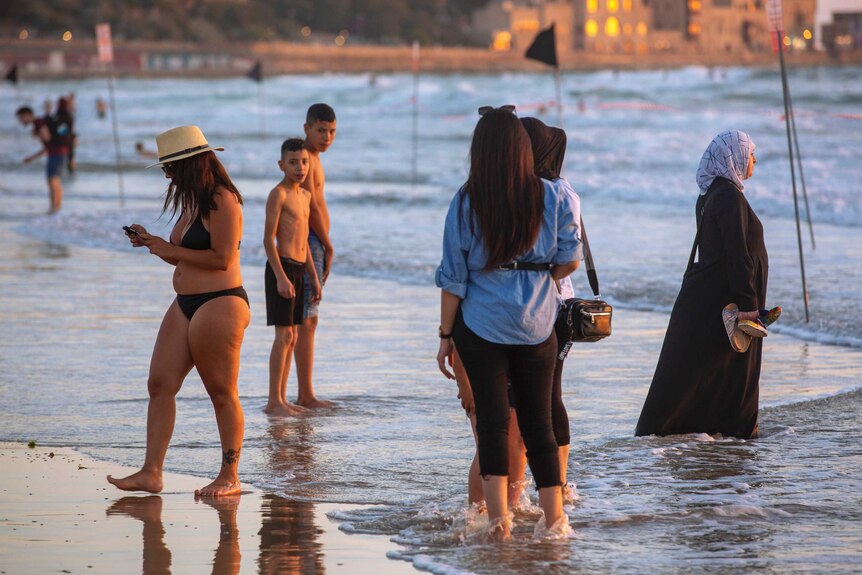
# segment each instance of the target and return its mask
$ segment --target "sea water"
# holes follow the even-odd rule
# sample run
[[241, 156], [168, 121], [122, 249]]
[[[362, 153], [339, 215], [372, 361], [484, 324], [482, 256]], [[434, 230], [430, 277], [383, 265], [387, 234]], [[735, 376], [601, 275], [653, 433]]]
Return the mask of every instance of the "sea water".
[[[247, 419], [241, 471], [242, 480], [291, 499], [363, 505], [334, 515], [344, 530], [388, 535], [402, 545], [391, 557], [437, 573], [543, 572], [851, 572], [862, 559], [860, 411], [862, 404], [862, 198], [862, 68], [794, 70], [790, 79], [816, 249], [812, 249], [801, 182], [797, 186], [811, 319], [806, 323], [779, 74], [773, 69], [565, 73], [563, 123], [569, 139], [565, 173], [580, 196], [604, 297], [615, 305], [614, 334], [602, 342], [576, 346], [566, 363], [563, 388], [573, 434], [568, 478], [577, 484], [578, 500], [567, 508], [576, 536], [566, 543], [529, 543], [537, 515], [530, 506], [516, 514], [515, 542], [501, 547], [463, 544], [463, 534], [475, 520], [466, 507], [466, 473], [473, 450], [471, 433], [451, 384], [435, 368], [439, 296], [433, 285], [446, 207], [466, 175], [470, 139], [480, 105], [516, 104], [519, 114], [558, 124], [552, 76], [527, 74], [423, 76], [419, 81], [415, 140], [412, 76], [331, 75], [268, 78], [260, 87], [246, 80], [118, 80], [116, 88], [123, 189], [120, 195], [111, 122], [96, 118], [94, 100], [108, 95], [106, 81], [32, 82], [0, 91], [0, 265], [0, 439], [72, 446], [94, 456], [136, 467], [144, 456], [147, 364], [161, 317], [172, 298], [169, 266], [127, 244], [120, 227], [135, 222], [166, 235], [171, 214], [160, 215], [166, 180], [133, 152], [136, 140], [154, 150], [154, 134], [181, 124], [199, 124], [244, 195], [243, 273], [253, 312], [243, 349], [239, 388]], [[770, 260], [768, 305], [785, 309], [765, 344], [761, 394], [761, 439], [748, 441], [696, 435], [661, 438], [632, 437], [694, 236], [695, 172], [701, 153], [715, 134], [726, 129], [746, 130], [757, 144], [758, 165], [744, 192], [763, 223]], [[261, 413], [267, 395], [267, 365], [272, 332], [264, 326], [262, 235], [266, 194], [278, 180], [278, 149], [284, 137], [301, 135], [305, 109], [318, 100], [330, 103], [339, 115], [336, 142], [323, 156], [336, 260], [321, 308], [314, 389], [339, 408], [300, 418], [271, 421]], [[78, 173], [67, 181], [63, 212], [49, 217], [42, 164], [19, 165], [38, 145], [11, 115], [22, 102], [40, 110], [42, 100], [72, 91], [77, 95]], [[209, 400], [193, 373], [179, 396], [177, 425], [166, 465], [171, 470], [211, 477], [218, 466], [219, 447]], [[580, 295], [590, 293], [582, 270], [573, 275]]]

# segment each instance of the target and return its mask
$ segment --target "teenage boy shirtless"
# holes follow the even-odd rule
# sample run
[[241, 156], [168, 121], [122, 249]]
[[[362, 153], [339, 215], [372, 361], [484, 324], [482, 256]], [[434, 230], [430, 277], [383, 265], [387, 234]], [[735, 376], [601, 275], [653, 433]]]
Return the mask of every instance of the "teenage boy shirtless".
[[320, 285], [308, 245], [309, 223], [312, 195], [300, 185], [309, 173], [310, 155], [302, 138], [289, 138], [282, 145], [279, 166], [285, 177], [270, 193], [267, 202], [263, 245], [267, 255], [265, 278], [267, 325], [275, 325], [275, 336], [271, 352], [269, 370], [269, 396], [264, 412], [277, 416], [296, 415], [307, 410], [287, 400], [286, 387], [291, 365], [291, 359], [297, 340], [298, 326], [303, 323], [303, 308], [305, 299], [316, 303], [320, 297]]
[[[304, 126], [305, 136], [305, 146], [309, 153], [310, 167], [309, 174], [302, 186], [311, 193], [311, 208], [309, 226], [308, 244], [321, 287], [325, 284], [331, 269], [333, 250], [329, 237], [330, 219], [324, 196], [324, 172], [320, 159], [320, 154], [326, 151], [333, 142], [336, 132], [336, 119], [334, 110], [328, 104], [318, 103], [309, 107]], [[298, 339], [294, 351], [299, 393], [297, 403], [301, 406], [311, 408], [332, 407], [332, 402], [316, 398], [313, 390], [312, 379], [314, 356], [314, 341], [318, 320], [319, 297], [316, 302], [311, 299], [306, 291], [304, 319], [298, 330]], [[305, 278], [307, 290], [311, 281], [310, 272]]]

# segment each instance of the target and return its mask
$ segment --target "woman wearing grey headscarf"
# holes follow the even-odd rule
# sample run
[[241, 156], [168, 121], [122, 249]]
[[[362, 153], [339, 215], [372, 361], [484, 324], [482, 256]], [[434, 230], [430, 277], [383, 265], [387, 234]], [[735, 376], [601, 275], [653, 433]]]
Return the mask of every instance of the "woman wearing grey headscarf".
[[[721, 311], [729, 304], [738, 305], [740, 320], [756, 320], [759, 310], [765, 308], [768, 262], [762, 225], [743, 194], [743, 182], [753, 174], [755, 162], [754, 144], [748, 135], [739, 131], [726, 131], [715, 137], [703, 155], [695, 177], [701, 192], [696, 204], [698, 232], [681, 288], [673, 309], [655, 374], [636, 428], [636, 435], [665, 435], [700, 432], [745, 438], [756, 437], [758, 432], [758, 403], [762, 340], [753, 337], [747, 351], [739, 352], [730, 346]], [[694, 262], [694, 247], [699, 251], [698, 262]]]

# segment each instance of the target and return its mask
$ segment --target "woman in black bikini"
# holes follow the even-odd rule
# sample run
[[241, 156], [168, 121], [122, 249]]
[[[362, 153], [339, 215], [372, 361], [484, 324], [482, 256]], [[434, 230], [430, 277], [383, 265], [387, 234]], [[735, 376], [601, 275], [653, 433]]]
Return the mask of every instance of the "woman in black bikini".
[[201, 131], [195, 126], [183, 126], [157, 136], [160, 165], [170, 181], [163, 209], [181, 213], [168, 241], [149, 234], [141, 225], [133, 224], [128, 233], [133, 247], [143, 247], [175, 267], [173, 282], [177, 297], [166, 312], [153, 350], [148, 381], [149, 399], [145, 461], [140, 471], [119, 480], [108, 476], [108, 481], [122, 490], [157, 492], [163, 490], [162, 469], [175, 422], [176, 407], [175, 398], [187, 374], [195, 366], [214, 405], [222, 451], [221, 469], [215, 480], [195, 493], [200, 496], [221, 496], [239, 493], [240, 485], [237, 470], [244, 432], [244, 421], [237, 384], [241, 343], [250, 317], [247, 295], [242, 287], [239, 247], [242, 234], [242, 197], [212, 150]]

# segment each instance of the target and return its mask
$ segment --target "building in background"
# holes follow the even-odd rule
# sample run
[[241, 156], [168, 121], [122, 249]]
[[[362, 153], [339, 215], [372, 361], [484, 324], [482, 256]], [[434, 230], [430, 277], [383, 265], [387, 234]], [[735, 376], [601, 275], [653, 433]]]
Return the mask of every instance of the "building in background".
[[474, 12], [472, 20], [472, 28], [478, 42], [487, 45], [497, 51], [525, 51], [540, 30], [555, 24], [558, 52], [563, 53], [569, 52], [574, 48], [572, 27], [574, 23], [572, 0], [543, 1], [539, 0], [506, 0], [489, 2], [486, 6]]
[[604, 54], [628, 54], [645, 53], [649, 51], [648, 36], [650, 27], [651, 13], [646, 4], [641, 0], [575, 0], [575, 42], [578, 49], [591, 53]]
[[822, 42], [825, 49], [832, 53], [838, 53], [853, 50], [862, 50], [862, 11], [856, 12], [837, 12], [832, 14], [832, 23], [823, 25], [822, 28]]
[[[557, 25], [558, 47], [562, 54], [572, 50], [595, 54], [639, 54], [668, 52], [681, 53], [741, 55], [769, 50], [771, 43], [767, 28], [765, 0], [573, 0], [569, 1], [515, 0], [494, 0], [474, 14], [474, 29], [484, 43], [499, 51], [520, 51], [526, 48], [538, 31], [553, 22]], [[783, 0], [786, 46], [799, 50], [812, 49], [816, 0]]]

